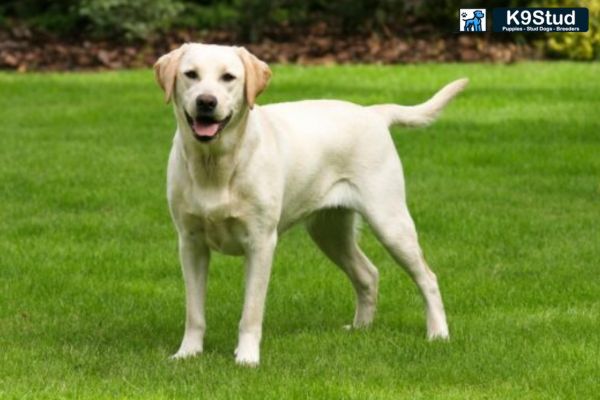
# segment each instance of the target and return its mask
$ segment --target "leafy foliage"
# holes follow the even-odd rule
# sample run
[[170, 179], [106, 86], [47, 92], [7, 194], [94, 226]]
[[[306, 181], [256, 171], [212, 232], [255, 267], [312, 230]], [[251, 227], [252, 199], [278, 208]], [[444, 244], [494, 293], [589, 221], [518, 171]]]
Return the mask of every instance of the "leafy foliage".
[[80, 0], [8, 0], [0, 3], [0, 20], [4, 20], [3, 25], [7, 24], [7, 18], [13, 18], [24, 22], [28, 25], [43, 30], [65, 35], [75, 31], [79, 27], [80, 19], [76, 12], [76, 7]]
[[544, 43], [547, 52], [551, 55], [563, 58], [567, 58], [575, 60], [587, 60], [600, 59], [600, 0], [594, 0], [578, 1], [575, 5], [572, 1], [564, 0], [548, 0], [545, 5], [556, 7], [570, 7], [574, 6], [587, 7], [590, 15], [589, 25], [589, 31], [584, 33], [571, 32], [562, 34], [548, 34]]
[[[175, 27], [203, 30], [225, 30], [240, 41], [255, 43], [283, 35], [288, 39], [297, 40], [313, 26], [321, 23], [326, 33], [340, 36], [350, 34], [369, 36], [376, 31], [385, 37], [418, 34], [451, 32], [456, 26], [456, 13], [459, 8], [481, 6], [481, 2], [474, 0], [307, 0], [303, 1], [287, 0], [58, 0], [9, 0], [0, 3], [0, 26], [6, 26], [12, 18], [37, 28], [65, 36], [83, 32], [101, 38], [145, 39]], [[508, 0], [503, 4], [513, 7], [538, 6], [562, 7], [577, 6], [588, 7], [590, 11], [590, 31], [586, 33], [555, 33], [544, 35], [513, 35], [514, 41], [531, 43], [543, 38], [539, 43], [546, 53], [554, 57], [587, 60], [600, 58], [600, 0]]]
[[170, 27], [175, 18], [183, 9], [183, 4], [178, 1], [168, 0], [138, 0], [134, 2], [126, 0], [81, 0], [78, 9], [79, 15], [90, 20], [92, 31], [103, 36], [123, 36], [128, 39], [142, 38]]

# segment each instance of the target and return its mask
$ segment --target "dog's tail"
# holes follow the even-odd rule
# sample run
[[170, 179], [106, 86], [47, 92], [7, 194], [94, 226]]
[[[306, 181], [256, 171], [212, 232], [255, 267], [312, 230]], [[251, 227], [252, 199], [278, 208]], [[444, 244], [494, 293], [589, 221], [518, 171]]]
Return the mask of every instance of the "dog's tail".
[[454, 81], [446, 85], [431, 98], [425, 102], [414, 106], [405, 106], [393, 104], [383, 104], [366, 107], [384, 118], [388, 126], [399, 124], [410, 126], [425, 126], [433, 122], [442, 110], [450, 101], [454, 97], [466, 87], [469, 79], [463, 78]]

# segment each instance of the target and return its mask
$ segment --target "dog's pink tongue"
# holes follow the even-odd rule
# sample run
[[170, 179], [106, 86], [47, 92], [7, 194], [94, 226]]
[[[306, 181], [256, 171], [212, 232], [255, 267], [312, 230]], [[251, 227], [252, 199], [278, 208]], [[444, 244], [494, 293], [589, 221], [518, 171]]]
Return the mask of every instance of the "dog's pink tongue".
[[217, 123], [201, 123], [203, 122], [194, 121], [193, 126], [193, 128], [196, 134], [200, 137], [211, 137], [215, 136], [219, 128], [219, 124]]

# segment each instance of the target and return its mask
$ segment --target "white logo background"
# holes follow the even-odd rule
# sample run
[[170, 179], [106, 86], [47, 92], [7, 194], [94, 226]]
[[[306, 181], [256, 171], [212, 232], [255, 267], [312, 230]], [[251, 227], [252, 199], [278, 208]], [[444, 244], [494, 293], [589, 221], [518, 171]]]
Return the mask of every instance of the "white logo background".
[[[466, 20], [471, 20], [474, 16], [474, 12], [478, 10], [483, 13], [483, 18], [480, 19], [481, 23], [481, 30], [482, 32], [486, 31], [486, 18], [487, 16], [486, 9], [482, 8], [476, 8], [472, 9], [460, 9], [459, 14], [459, 31], [463, 32], [468, 31], [476, 31], [472, 28], [469, 30], [465, 28]], [[463, 15], [466, 14], [466, 16]]]

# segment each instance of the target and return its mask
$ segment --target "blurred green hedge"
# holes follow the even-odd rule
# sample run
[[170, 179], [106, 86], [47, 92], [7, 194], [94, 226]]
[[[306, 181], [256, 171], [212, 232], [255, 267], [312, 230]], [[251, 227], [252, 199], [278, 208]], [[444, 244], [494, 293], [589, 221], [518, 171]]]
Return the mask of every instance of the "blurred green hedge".
[[[204, 29], [231, 29], [243, 40], [256, 41], [261, 39], [266, 31], [275, 26], [300, 27], [318, 20], [324, 22], [331, 28], [346, 32], [355, 32], [403, 28], [421, 20], [435, 26], [446, 25], [452, 28], [456, 25], [456, 14], [459, 7], [477, 6], [476, 0], [313, 0], [136, 0], [4, 0], [0, 6], [0, 15], [20, 20], [39, 28], [61, 34], [68, 34], [82, 31], [102, 37], [144, 38], [172, 27], [188, 27]], [[526, 3], [513, 0], [513, 3]]]
[[[303, 27], [322, 21], [332, 32], [347, 33], [393, 32], [397, 34], [411, 34], [423, 27], [440, 31], [455, 30], [457, 9], [481, 6], [481, 1], [473, 0], [272, 0], [70, 0], [4, 0], [0, 5], [0, 25], [18, 21], [39, 29], [65, 36], [84, 34], [99, 38], [138, 40], [148, 39], [174, 28], [215, 29], [225, 29], [235, 34], [240, 41], [256, 42], [275, 32], [301, 32]], [[519, 40], [534, 41], [550, 55], [567, 58], [588, 60], [600, 58], [600, 0], [509, 0], [502, 5], [515, 6], [582, 6], [590, 8], [590, 32], [586, 34], [576, 33], [549, 34], [540, 36], [522, 35]]]
[[590, 28], [588, 32], [584, 33], [575, 33], [547, 34], [540, 44], [548, 55], [560, 58], [566, 58], [576, 60], [596, 60], [600, 59], [600, 0], [582, 0], [576, 1], [570, 0], [545, 0], [541, 3], [550, 7], [588, 7], [590, 16]]

